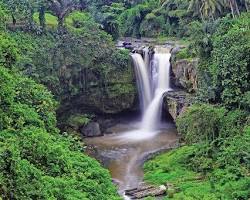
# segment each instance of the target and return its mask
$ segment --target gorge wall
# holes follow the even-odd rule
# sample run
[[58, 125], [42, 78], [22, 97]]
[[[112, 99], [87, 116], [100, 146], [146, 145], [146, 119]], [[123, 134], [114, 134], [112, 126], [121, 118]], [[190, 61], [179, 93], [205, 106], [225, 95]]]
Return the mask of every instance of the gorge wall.
[[185, 109], [185, 108], [191, 104], [190, 100], [191, 98], [197, 90], [198, 88], [198, 76], [197, 71], [198, 61], [196, 58], [192, 59], [177, 59], [177, 55], [180, 50], [185, 47], [180, 48], [179, 46], [174, 46], [171, 51], [172, 55], [171, 64], [172, 75], [171, 79], [174, 90], [173, 92], [169, 92], [167, 96], [165, 98], [165, 106], [166, 112], [169, 112], [173, 119], [176, 120], [176, 119]]
[[[92, 122], [100, 124], [100, 133], [103, 132], [112, 125], [119, 120], [119, 116], [139, 110], [139, 101], [136, 84], [134, 67], [132, 65], [132, 60], [128, 58], [128, 63], [123, 65], [122, 67], [113, 68], [105, 74], [100, 74], [90, 69], [85, 70], [81, 75], [85, 85], [85, 90], [69, 100], [64, 101], [58, 112], [58, 116], [65, 119], [59, 120], [64, 123], [67, 119], [73, 115], [77, 116], [76, 118], [81, 119], [81, 115], [90, 114], [96, 116], [90, 120], [92, 120]], [[176, 55], [185, 47], [174, 43], [162, 45], [171, 49], [171, 86], [174, 90], [168, 93], [164, 99], [163, 106], [166, 113], [171, 115], [171, 117], [176, 121], [177, 116], [181, 114], [190, 103], [188, 98], [193, 95], [197, 89], [197, 70], [196, 70], [198, 62], [196, 59], [177, 59]], [[136, 52], [144, 56], [143, 51], [144, 46], [149, 46], [149, 50], [148, 55], [150, 60], [153, 56], [154, 52], [154, 44], [146, 44], [140, 43], [136, 45], [132, 44], [129, 47], [132, 52]], [[73, 128], [78, 132], [84, 132], [83, 124], [79, 123], [79, 127]], [[68, 113], [68, 116], [61, 115], [61, 113]], [[69, 126], [66, 121], [66, 125], [62, 123], [62, 126]]]

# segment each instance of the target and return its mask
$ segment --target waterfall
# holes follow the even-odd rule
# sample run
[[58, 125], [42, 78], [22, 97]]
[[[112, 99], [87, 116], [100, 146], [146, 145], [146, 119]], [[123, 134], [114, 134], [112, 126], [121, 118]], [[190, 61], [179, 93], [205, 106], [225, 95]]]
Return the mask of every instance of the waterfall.
[[168, 49], [160, 47], [155, 49], [154, 56], [150, 62], [149, 55], [149, 51], [146, 47], [143, 52], [144, 56], [144, 60], [141, 54], [136, 53], [132, 54], [132, 58], [134, 63], [137, 81], [137, 84], [140, 98], [140, 102], [142, 106], [142, 114], [143, 114], [139, 129], [132, 131], [124, 133], [121, 137], [129, 139], [136, 140], [146, 139], [154, 136], [158, 133], [160, 125], [162, 106], [163, 98], [166, 93], [171, 90], [170, 83], [170, 61], [171, 55]]
[[146, 111], [143, 116], [143, 119], [141, 125], [141, 129], [149, 131], [153, 131], [157, 130], [161, 117], [162, 101], [164, 94], [170, 90], [171, 90], [170, 85], [170, 61], [171, 55], [168, 51], [168, 49], [162, 48], [155, 48], [155, 53], [153, 57], [152, 68], [152, 72], [151, 74], [152, 78], [148, 78], [151, 80], [151, 86], [154, 94], [149, 105], [146, 110]]
[[137, 53], [136, 53], [132, 55], [133, 62], [135, 67], [137, 82], [141, 106], [143, 112], [145, 111], [151, 101], [152, 97], [151, 92], [151, 88], [150, 83], [148, 70], [146, 65], [141, 55]]
[[[166, 93], [171, 90], [170, 83], [170, 61], [171, 55], [167, 48], [156, 48], [155, 53], [151, 61], [149, 57], [149, 52], [148, 48], [144, 48], [143, 55], [136, 53], [132, 54], [136, 75], [137, 80], [137, 84], [140, 98], [140, 102], [142, 106], [142, 111], [143, 117], [139, 127], [135, 130], [126, 132], [119, 136], [118, 135], [118, 139], [129, 141], [127, 140], [134, 141], [148, 140], [156, 136], [160, 131], [160, 126], [163, 98]], [[128, 196], [124, 195], [124, 200], [131, 200]], [[129, 188], [131, 187], [130, 183], [124, 187]]]
[[143, 49], [143, 53], [144, 61], [148, 71], [150, 70], [150, 60], [149, 53], [149, 49], [150, 48], [146, 47]]

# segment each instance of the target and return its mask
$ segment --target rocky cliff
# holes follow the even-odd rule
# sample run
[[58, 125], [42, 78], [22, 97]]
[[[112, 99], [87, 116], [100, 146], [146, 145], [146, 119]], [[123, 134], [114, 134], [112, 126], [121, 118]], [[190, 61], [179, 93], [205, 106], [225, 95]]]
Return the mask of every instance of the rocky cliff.
[[71, 100], [66, 99], [62, 104], [63, 105], [57, 113], [63, 112], [64, 114], [65, 110], [69, 110], [72, 112], [90, 113], [101, 114], [116, 114], [125, 110], [133, 109], [137, 93], [135, 80], [132, 66], [128, 66], [127, 68], [121, 70], [115, 69], [111, 70], [106, 74], [104, 79], [99, 75], [90, 70], [86, 72], [83, 78], [86, 83], [85, 89], [81, 92], [80, 92], [75, 96], [70, 99]]
[[186, 107], [190, 105], [190, 97], [195, 93], [198, 88], [197, 69], [198, 64], [198, 60], [194, 58], [195, 59], [177, 59], [176, 54], [182, 49], [186, 47], [181, 47], [177, 46], [179, 47], [173, 47], [171, 53], [172, 53], [171, 66], [171, 70], [172, 70], [171, 74], [172, 86], [174, 89], [174, 91], [169, 93], [168, 94], [165, 99], [164, 102], [165, 107], [170, 114], [174, 120], [184, 111]]
[[172, 71], [174, 75], [174, 85], [177, 87], [182, 88], [186, 90], [191, 93], [196, 91], [198, 87], [197, 82], [197, 69], [198, 60], [196, 59], [192, 59], [190, 60], [186, 59], [182, 59], [180, 60], [179, 60], [172, 62]]

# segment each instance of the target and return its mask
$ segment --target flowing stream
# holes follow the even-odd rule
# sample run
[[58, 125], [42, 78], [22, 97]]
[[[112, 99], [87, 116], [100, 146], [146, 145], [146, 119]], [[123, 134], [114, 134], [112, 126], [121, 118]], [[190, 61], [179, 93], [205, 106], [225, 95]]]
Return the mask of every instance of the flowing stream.
[[[171, 90], [170, 83], [170, 61], [171, 55], [168, 49], [159, 47], [154, 50], [155, 53], [150, 61], [149, 49], [145, 47], [143, 55], [135, 53], [131, 55], [134, 64], [141, 107], [142, 119], [138, 121], [127, 121], [109, 129], [113, 134], [95, 138], [89, 138], [85, 141], [89, 148], [89, 154], [95, 157], [103, 163], [103, 165], [109, 169], [113, 179], [119, 188], [119, 192], [122, 196], [124, 190], [137, 187], [143, 180], [143, 174], [142, 165], [145, 160], [151, 155], [162, 150], [168, 149], [174, 146], [178, 140], [176, 128], [172, 122], [161, 122], [162, 103], [164, 95]], [[129, 199], [129, 197], [124, 196], [125, 199]]]

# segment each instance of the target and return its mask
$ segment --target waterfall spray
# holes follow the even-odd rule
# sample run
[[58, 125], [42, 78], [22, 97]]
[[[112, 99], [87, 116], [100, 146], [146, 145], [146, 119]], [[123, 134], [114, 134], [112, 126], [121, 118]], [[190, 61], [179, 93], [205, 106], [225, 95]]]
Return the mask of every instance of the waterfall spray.
[[128, 132], [121, 136], [131, 140], [137, 140], [146, 139], [155, 136], [158, 132], [160, 128], [159, 127], [161, 117], [161, 113], [163, 98], [166, 93], [171, 90], [170, 85], [170, 61], [171, 55], [168, 49], [160, 47], [155, 49], [155, 53], [152, 62], [152, 66], [150, 66], [149, 56], [148, 53], [149, 53], [148, 48], [144, 48], [144, 61], [141, 54], [136, 53], [132, 54], [132, 58], [134, 63], [136, 74], [138, 89], [139, 91], [140, 101], [142, 105], [142, 110], [143, 116], [141, 124], [138, 130]]

